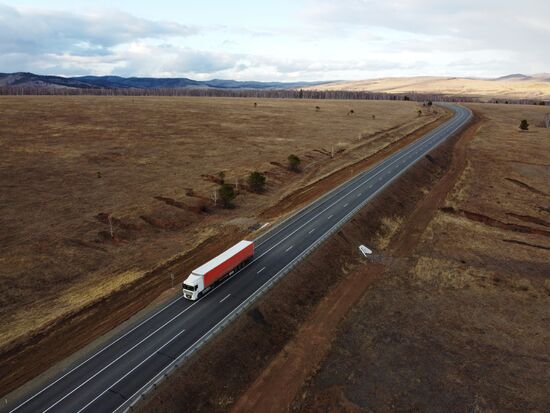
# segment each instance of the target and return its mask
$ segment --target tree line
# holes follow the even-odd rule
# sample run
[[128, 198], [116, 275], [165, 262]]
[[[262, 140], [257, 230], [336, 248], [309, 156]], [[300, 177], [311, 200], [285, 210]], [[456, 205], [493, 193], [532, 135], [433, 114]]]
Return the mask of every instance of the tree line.
[[88, 88], [84, 89], [76, 88], [1, 86], [0, 95], [44, 95], [67, 96], [177, 96], [218, 97], [278, 98], [299, 99], [336, 99], [359, 100], [398, 100], [464, 102], [478, 102], [479, 98], [469, 97], [455, 97], [442, 95], [410, 93], [396, 94], [379, 92], [332, 90], [256, 89], [227, 89], [205, 88], [150, 88], [146, 89], [128, 88]]

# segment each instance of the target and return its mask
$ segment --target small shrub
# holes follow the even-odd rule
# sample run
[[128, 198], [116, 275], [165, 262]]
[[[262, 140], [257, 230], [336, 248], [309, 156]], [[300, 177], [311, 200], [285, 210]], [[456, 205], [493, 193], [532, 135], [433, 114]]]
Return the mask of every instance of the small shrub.
[[300, 170], [299, 167], [301, 162], [300, 158], [296, 155], [294, 154], [292, 154], [287, 157], [288, 161], [289, 169], [292, 171], [297, 172]]
[[248, 183], [251, 190], [258, 193], [264, 191], [265, 187], [266, 180], [266, 176], [262, 173], [257, 171], [252, 171], [254, 172], [251, 172], [248, 178]]
[[529, 125], [528, 121], [524, 119], [524, 120], [521, 121], [519, 128], [522, 130], [527, 131], [529, 129]]
[[224, 208], [232, 208], [233, 206], [232, 202], [236, 195], [235, 196], [234, 188], [230, 185], [225, 183], [221, 185], [218, 191], [220, 199]]

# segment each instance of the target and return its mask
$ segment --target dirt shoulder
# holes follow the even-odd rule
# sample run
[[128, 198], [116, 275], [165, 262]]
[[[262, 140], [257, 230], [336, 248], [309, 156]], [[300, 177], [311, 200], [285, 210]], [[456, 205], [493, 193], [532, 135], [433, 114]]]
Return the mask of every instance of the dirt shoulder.
[[[45, 286], [40, 300], [27, 305], [17, 288], [10, 288], [10, 295], [2, 299], [9, 303], [2, 309], [7, 312], [12, 304], [21, 306], [22, 312], [13, 311], [3, 322], [3, 333], [19, 337], [5, 344], [0, 355], [0, 388], [7, 393], [110, 330], [142, 309], [170, 288], [172, 273], [176, 284], [182, 281], [191, 269], [238, 239], [256, 235], [250, 228], [268, 220], [272, 222], [280, 218], [269, 205], [281, 205], [282, 213], [289, 213], [390, 153], [444, 121], [448, 113], [421, 118], [412, 118], [397, 126], [382, 119], [380, 125], [340, 143], [333, 159], [322, 146], [320, 151], [305, 146], [300, 153], [304, 160], [303, 173], [296, 175], [277, 165], [268, 164], [265, 170], [269, 184], [266, 193], [257, 196], [242, 189], [236, 201], [247, 205], [231, 211], [215, 210], [203, 214], [194, 207], [195, 203], [208, 198], [208, 192], [213, 184], [210, 173], [202, 184], [192, 190], [186, 189], [187, 199], [177, 196], [153, 196], [144, 202], [133, 199], [130, 191], [125, 191], [122, 201], [136, 204], [113, 217], [115, 239], [88, 240], [70, 237], [50, 245], [45, 238], [40, 241], [40, 256], [50, 256], [41, 271], [57, 266], [55, 260], [64, 256], [55, 248], [69, 245], [73, 259], [68, 263], [67, 272], [75, 265], [81, 273], [95, 258], [108, 265], [100, 271], [72, 277], [68, 280], [51, 279], [51, 272], [42, 280], [37, 272], [38, 282], [29, 289]], [[262, 119], [270, 113], [275, 118], [289, 112], [285, 102], [260, 101], [263, 110], [254, 115]], [[105, 213], [92, 216], [85, 226], [92, 236], [109, 232]], [[363, 119], [338, 118], [340, 131], [344, 122], [361, 131], [360, 123], [372, 118], [370, 113]], [[173, 192], [174, 182], [169, 179], [152, 190], [158, 195]], [[7, 275], [6, 284], [30, 282], [16, 272]], [[116, 170], [110, 159], [93, 157], [93, 165], [109, 165]], [[214, 112], [205, 116], [215, 116], [220, 108], [212, 108], [210, 100], [198, 102], [199, 108], [205, 105]], [[134, 267], [120, 271], [137, 252], [139, 256]], [[324, 111], [339, 109], [342, 103], [325, 102]], [[239, 109], [231, 108], [231, 123], [243, 116]], [[179, 110], [164, 99], [159, 104], [168, 111]], [[77, 264], [89, 253], [96, 255], [81, 268]], [[244, 170], [239, 166], [227, 177], [229, 181]], [[294, 116], [300, 116], [301, 111], [308, 111], [303, 101]], [[294, 199], [293, 194], [307, 186], [308, 191]], [[2, 257], [8, 264], [16, 258], [8, 254]], [[48, 290], [52, 286], [59, 286], [53, 297]], [[223, 109], [233, 102], [217, 101]], [[78, 141], [79, 156], [87, 155]], [[309, 140], [308, 136], [297, 134], [296, 139]], [[28, 320], [24, 317], [28, 312], [37, 316]], [[78, 224], [68, 230], [78, 234]], [[89, 105], [95, 103], [78, 101], [78, 105]], [[18, 322], [19, 318], [30, 321], [24, 325]], [[97, 152], [111, 153], [108, 147]], [[156, 204], [151, 210], [150, 199]], [[23, 334], [17, 332], [32, 327]], [[376, 120], [385, 115], [377, 113]], [[311, 118], [312, 124], [319, 120]], [[121, 101], [125, 106], [130, 101]]]
[[[463, 170], [466, 162], [466, 149], [480, 125], [479, 116], [476, 115], [472, 125], [457, 138], [453, 148], [450, 165], [445, 165], [446, 172], [417, 203], [411, 214], [395, 215], [391, 216], [392, 222], [399, 222], [399, 232], [401, 236], [387, 234], [391, 239], [383, 254], [391, 259], [386, 259], [384, 264], [370, 264], [367, 272], [361, 267], [332, 289], [302, 326], [293, 338], [262, 372], [254, 382], [240, 397], [232, 409], [233, 413], [254, 411], [269, 412], [278, 412], [287, 411], [305, 383], [313, 376], [327, 355], [333, 343], [334, 336], [349, 310], [353, 308], [369, 287], [379, 279], [389, 268], [402, 266], [418, 243], [421, 236]], [[435, 163], [448, 161], [439, 152], [428, 156], [422, 161]], [[347, 410], [351, 407], [344, 403], [334, 410]], [[393, 232], [397, 229], [392, 225]]]
[[550, 333], [548, 329], [550, 302], [550, 252], [547, 232], [548, 226], [550, 130], [536, 128], [524, 134], [516, 128], [522, 118], [533, 124], [544, 114], [540, 108], [521, 106], [471, 105], [483, 117], [476, 133], [457, 144], [453, 161], [460, 173], [450, 171], [448, 188], [439, 194], [436, 186], [404, 224], [401, 236], [389, 243], [395, 249], [386, 271], [367, 291], [339, 328], [330, 351], [315, 373], [295, 395], [290, 411], [545, 411], [550, 402], [547, 390], [550, 384]]
[[[331, 332], [335, 331], [345, 314], [377, 278], [389, 257], [383, 254], [377, 257], [380, 262], [375, 263], [367, 261], [358, 250], [358, 245], [365, 243], [378, 249], [390, 239], [396, 227], [394, 224], [410, 214], [429, 188], [444, 174], [450, 157], [453, 140], [437, 148], [432, 157], [433, 162], [427, 158], [421, 160], [404, 174], [385, 191], [357, 214], [333, 237], [323, 244], [276, 285], [245, 315], [238, 319], [202, 349], [184, 366], [167, 379], [138, 407], [138, 411], [149, 412], [180, 411], [184, 406], [187, 411], [226, 411], [234, 407], [237, 411], [279, 411], [291, 402], [297, 385], [313, 372], [331, 346]], [[277, 390], [268, 391], [275, 382]], [[260, 391], [261, 397], [257, 397], [255, 391]]]

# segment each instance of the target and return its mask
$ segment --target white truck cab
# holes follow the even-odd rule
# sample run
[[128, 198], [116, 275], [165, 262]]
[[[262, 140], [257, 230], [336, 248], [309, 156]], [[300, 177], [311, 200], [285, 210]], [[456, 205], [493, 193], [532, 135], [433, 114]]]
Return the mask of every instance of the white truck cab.
[[199, 296], [199, 295], [204, 289], [204, 284], [203, 277], [195, 274], [192, 272], [182, 284], [182, 288], [184, 297], [191, 300], [196, 300]]

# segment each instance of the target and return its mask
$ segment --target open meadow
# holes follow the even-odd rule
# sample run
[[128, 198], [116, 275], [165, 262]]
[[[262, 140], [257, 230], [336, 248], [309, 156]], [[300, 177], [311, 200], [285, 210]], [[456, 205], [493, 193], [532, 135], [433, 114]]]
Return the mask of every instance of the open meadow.
[[[439, 185], [440, 194], [429, 193], [416, 211], [396, 234], [385, 254], [391, 257], [385, 274], [370, 288], [340, 327], [338, 336], [327, 356], [311, 380], [303, 386], [294, 401], [292, 411], [394, 411], [398, 410], [439, 411], [545, 411], [550, 404], [548, 389], [550, 385], [550, 186], [550, 129], [534, 126], [540, 123], [548, 109], [530, 106], [469, 104], [478, 116], [476, 131], [461, 138], [455, 148], [450, 174]], [[532, 125], [528, 131], [520, 131], [518, 126], [524, 118]], [[427, 223], [422, 228], [417, 225], [421, 220]]]
[[[236, 237], [246, 236], [266, 221], [261, 214], [304, 186], [338, 169], [372, 155], [410, 133], [438, 119], [443, 113], [418, 116], [419, 104], [411, 102], [272, 100], [252, 99], [169, 97], [13, 97], [0, 98], [0, 259], [2, 293], [0, 299], [0, 347], [9, 349], [47, 327], [60, 317], [78, 310], [138, 280], [153, 269], [186, 254], [209, 239], [216, 239], [219, 245], [207, 254], [217, 251]], [[211, 197], [218, 186], [219, 172], [224, 172], [226, 182], [236, 185], [235, 209], [227, 210], [213, 204]], [[246, 178], [253, 169], [265, 172], [268, 186], [262, 195], [247, 191]], [[302, 173], [289, 172], [286, 166], [287, 158], [293, 152], [302, 159]], [[182, 279], [192, 268], [184, 264], [176, 274], [176, 282]], [[154, 273], [158, 277], [170, 285], [170, 273]], [[277, 216], [271, 210], [269, 222]]]

